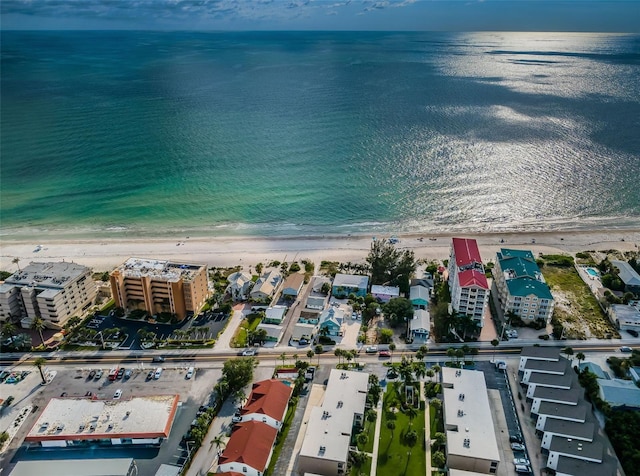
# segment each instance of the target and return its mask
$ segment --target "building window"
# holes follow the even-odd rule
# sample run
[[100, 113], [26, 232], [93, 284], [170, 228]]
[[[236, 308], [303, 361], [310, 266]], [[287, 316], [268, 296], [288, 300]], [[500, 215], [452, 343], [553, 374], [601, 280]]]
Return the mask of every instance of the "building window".
[[246, 473], [247, 472], [247, 468], [245, 465], [243, 468], [243, 472]]

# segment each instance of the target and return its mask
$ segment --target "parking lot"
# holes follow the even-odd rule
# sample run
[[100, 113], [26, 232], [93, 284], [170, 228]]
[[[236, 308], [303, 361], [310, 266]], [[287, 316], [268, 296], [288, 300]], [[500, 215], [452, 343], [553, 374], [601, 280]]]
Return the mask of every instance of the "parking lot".
[[[147, 379], [147, 375], [152, 366], [129, 366], [132, 375], [129, 379], [107, 380], [109, 368], [103, 368], [103, 376], [98, 380], [88, 378], [91, 370], [96, 370], [98, 366], [74, 369], [56, 369], [56, 376], [50, 384], [44, 387], [40, 385], [40, 377], [37, 371], [32, 371], [23, 382], [2, 389], [4, 394], [6, 389], [15, 399], [11, 409], [12, 413], [30, 404], [38, 408], [28, 416], [5, 455], [13, 464], [18, 460], [105, 458], [131, 457], [135, 459], [139, 470], [139, 474], [154, 475], [161, 464], [182, 465], [187, 455], [187, 448], [181, 444], [182, 436], [188, 431], [200, 405], [210, 403], [211, 392], [214, 384], [221, 376], [220, 369], [197, 369], [192, 379], [185, 379], [188, 365], [165, 367], [159, 379]], [[54, 452], [48, 449], [33, 448], [16, 450], [47, 403], [51, 397], [73, 397], [84, 396], [90, 393], [101, 399], [112, 399], [119, 389], [123, 400], [134, 396], [180, 394], [180, 402], [168, 440], [158, 448], [99, 447], [77, 449], [58, 449]], [[2, 460], [2, 466], [6, 465], [8, 461]]]

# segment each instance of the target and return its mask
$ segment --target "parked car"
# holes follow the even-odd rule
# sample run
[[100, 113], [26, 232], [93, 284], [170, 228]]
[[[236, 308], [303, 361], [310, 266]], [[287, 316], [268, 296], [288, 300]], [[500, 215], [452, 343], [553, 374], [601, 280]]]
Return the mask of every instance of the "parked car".
[[378, 352], [378, 350], [377, 346], [368, 346], [365, 350], [366, 353], [373, 354]]
[[526, 465], [515, 465], [515, 469], [517, 474], [531, 474], [531, 470], [530, 466]]
[[193, 367], [189, 367], [185, 376], [186, 379], [190, 379], [193, 377], [195, 370], [195, 368]]
[[306, 339], [300, 339], [299, 341], [299, 345], [308, 345], [309, 343], [310, 342]]
[[124, 374], [124, 379], [127, 380], [131, 377], [132, 373], [132, 371], [131, 369], [127, 369]]
[[636, 330], [630, 329], [628, 329], [627, 332], [634, 337], [638, 337], [639, 335], [639, 334]]
[[163, 356], [154, 356], [152, 360], [154, 362], [163, 362], [165, 361], [165, 357]]
[[378, 357], [389, 357], [391, 356], [390, 351], [386, 350], [381, 350], [378, 355], [380, 356]]
[[104, 370], [100, 369], [95, 373], [95, 375], [94, 379], [97, 380], [101, 379], [103, 375], [103, 371]]
[[515, 451], [525, 451], [525, 449], [526, 449], [524, 445], [520, 443], [511, 443], [511, 449]]
[[153, 379], [155, 372], [154, 370], [150, 370], [147, 375], [146, 380], [150, 380]]
[[256, 349], [254, 348], [248, 348], [243, 351], [242, 352], [242, 356], [252, 356], [256, 355]]
[[89, 379], [93, 379], [95, 377], [96, 371], [94, 368], [93, 370], [91, 370], [88, 376]]
[[626, 353], [630, 353], [632, 352], [632, 348], [627, 346], [624, 346], [620, 347], [620, 352]]
[[155, 370], [153, 378], [156, 380], [158, 380], [160, 377], [163, 371], [162, 367], [159, 367]]
[[513, 443], [523, 443], [522, 437], [519, 435], [513, 434], [509, 436], [509, 441]]
[[529, 465], [530, 463], [528, 459], [524, 458], [514, 458], [513, 462], [515, 466], [520, 465]]
[[122, 394], [122, 390], [118, 388], [114, 394], [113, 399], [120, 399], [120, 398]]
[[116, 376], [117, 379], [122, 379], [124, 375], [125, 371], [125, 369], [121, 367], [122, 368], [119, 368], [117, 373]]

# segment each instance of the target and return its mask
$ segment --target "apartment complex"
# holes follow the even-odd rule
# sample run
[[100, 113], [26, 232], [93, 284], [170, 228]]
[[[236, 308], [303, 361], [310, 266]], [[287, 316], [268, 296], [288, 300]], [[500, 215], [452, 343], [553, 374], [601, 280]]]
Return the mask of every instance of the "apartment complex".
[[549, 288], [531, 251], [525, 250], [516, 250], [503, 248], [497, 255], [495, 267], [493, 271], [501, 307], [505, 314], [510, 312], [519, 317], [526, 322], [531, 322], [535, 320], [550, 322], [554, 306], [554, 300]]
[[447, 439], [447, 467], [454, 469], [486, 474], [496, 474], [500, 462], [500, 458], [484, 375], [482, 371], [467, 370], [444, 367], [442, 370], [443, 404], [444, 423]]
[[355, 426], [362, 425], [364, 416], [369, 375], [368, 373], [332, 369], [326, 388], [324, 400], [321, 406], [312, 408], [298, 460], [298, 474], [312, 473], [316, 475], [333, 476], [345, 474], [347, 467], [352, 430]]
[[36, 316], [40, 316], [48, 327], [60, 329], [70, 317], [75, 315], [79, 316], [94, 304], [97, 294], [97, 287], [91, 276], [90, 268], [71, 262], [32, 262], [23, 269], [15, 273], [5, 280], [4, 284], [0, 285], [0, 321], [20, 317], [22, 328], [30, 328]]
[[489, 288], [476, 239], [453, 238], [448, 269], [449, 276], [448, 281], [451, 297], [451, 304], [453, 311], [470, 316], [476, 321], [479, 327], [484, 326], [484, 310], [488, 302]]
[[117, 306], [128, 310], [141, 309], [145, 310], [151, 314], [166, 313], [175, 314], [179, 320], [184, 319], [188, 313], [197, 313], [204, 304], [208, 296], [208, 282], [206, 265], [189, 264], [158, 260], [131, 258], [111, 273], [110, 280], [113, 297]]

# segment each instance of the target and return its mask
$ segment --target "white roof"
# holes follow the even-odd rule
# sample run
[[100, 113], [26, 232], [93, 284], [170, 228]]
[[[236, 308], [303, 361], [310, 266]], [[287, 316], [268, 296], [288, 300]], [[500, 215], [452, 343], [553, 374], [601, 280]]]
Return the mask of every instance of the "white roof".
[[60, 460], [19, 461], [8, 476], [32, 476], [41, 474], [48, 476], [128, 476], [133, 462], [133, 458], [115, 458], [111, 459], [84, 459]]
[[94, 400], [85, 397], [71, 398], [52, 398], [27, 435], [25, 441], [70, 440], [131, 437], [140, 438], [167, 437], [170, 430], [178, 404], [179, 395], [159, 395], [117, 400]]
[[389, 286], [375, 285], [371, 285], [371, 294], [376, 295], [374, 294], [379, 294], [393, 296], [399, 296], [400, 292], [399, 287]]
[[346, 287], [362, 289], [367, 289], [369, 277], [364, 275], [337, 274], [336, 275], [333, 281], [333, 287]]
[[117, 268], [123, 275], [136, 278], [147, 277], [154, 279], [158, 279], [169, 282], [177, 282], [182, 278], [189, 282], [205, 265], [182, 263], [161, 260], [131, 257], [127, 261]]
[[22, 286], [33, 286], [38, 288], [63, 289], [69, 283], [91, 270], [85, 266], [70, 262], [31, 262], [31, 263], [9, 277], [5, 281], [6, 284], [10, 284]]
[[250, 293], [251, 295], [255, 295], [259, 293], [263, 293], [268, 296], [272, 295], [277, 285], [281, 281], [282, 277], [280, 273], [276, 270], [272, 270], [267, 273], [263, 274], [256, 282], [253, 288]]
[[292, 339], [296, 340], [301, 338], [304, 336], [309, 336], [313, 335], [315, 331], [316, 325], [313, 324], [297, 323], [294, 328], [292, 334]]
[[257, 329], [261, 329], [265, 330], [268, 336], [271, 337], [275, 338], [279, 338], [282, 332], [283, 328], [283, 326], [272, 324], [271, 324], [262, 323], [257, 326]]
[[417, 285], [415, 286], [411, 286], [410, 289], [410, 300], [412, 301], [416, 299], [421, 299], [427, 301], [428, 301], [429, 297], [429, 289], [423, 286]]
[[425, 329], [430, 332], [430, 313], [426, 310], [415, 310], [414, 313], [414, 318], [409, 322], [411, 330]]
[[611, 264], [616, 267], [619, 271], [619, 276], [622, 281], [627, 285], [640, 286], [640, 276], [631, 266], [628, 262], [624, 261], [615, 260], [611, 260]]
[[347, 371], [332, 369], [326, 388], [324, 400], [321, 407], [314, 407], [311, 412], [300, 455], [313, 458], [344, 462], [348, 460], [348, 451], [353, 422], [355, 413], [364, 415], [369, 374], [362, 372]]
[[229, 275], [227, 278], [227, 281], [232, 284], [236, 284], [242, 285], [246, 283], [251, 281], [252, 277], [247, 273], [242, 272], [238, 271]]
[[271, 320], [277, 320], [282, 321], [284, 318], [287, 310], [286, 306], [279, 305], [267, 308], [265, 312], [265, 318]]
[[[445, 427], [454, 426], [458, 431], [448, 430], [446, 433], [448, 454], [464, 457], [494, 461], [500, 461], [500, 457], [497, 444], [491, 409], [489, 403], [484, 374], [480, 371], [459, 369], [444, 367], [442, 370], [443, 382]], [[467, 439], [469, 444], [464, 444]]]

